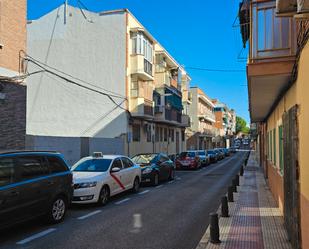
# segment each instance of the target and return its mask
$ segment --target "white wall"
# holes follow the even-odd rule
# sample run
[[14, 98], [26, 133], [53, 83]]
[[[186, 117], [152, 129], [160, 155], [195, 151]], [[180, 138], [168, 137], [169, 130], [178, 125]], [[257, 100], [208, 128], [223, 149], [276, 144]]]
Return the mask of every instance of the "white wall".
[[[64, 7], [62, 6], [28, 25], [28, 54], [33, 57], [49, 65], [95, 85], [99, 88], [103, 88], [121, 95], [126, 96], [125, 76], [126, 50], [126, 26], [124, 13], [100, 16], [96, 13], [84, 11], [91, 23], [84, 18], [79, 9], [68, 7], [67, 24], [64, 24]], [[110, 138], [117, 137], [127, 132], [127, 117], [125, 112], [118, 108], [114, 110], [115, 105], [106, 97], [71, 84], [48, 73], [42, 73], [31, 76], [27, 79], [28, 90], [27, 99], [27, 134], [33, 135], [79, 137], [105, 137]], [[38, 68], [29, 63], [29, 72], [35, 72]], [[115, 99], [119, 104], [122, 99]]]

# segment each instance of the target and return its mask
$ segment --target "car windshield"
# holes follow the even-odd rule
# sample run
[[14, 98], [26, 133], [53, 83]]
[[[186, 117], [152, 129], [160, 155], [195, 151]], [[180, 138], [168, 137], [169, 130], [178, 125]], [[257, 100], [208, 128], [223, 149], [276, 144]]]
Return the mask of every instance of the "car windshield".
[[215, 151], [211, 150], [208, 150], [207, 153], [210, 154], [215, 154]]
[[183, 152], [180, 154], [180, 158], [189, 157], [195, 157], [195, 153], [193, 152]]
[[141, 155], [137, 155], [132, 158], [132, 161], [137, 164], [144, 164], [155, 163], [157, 160], [157, 154], [139, 154]]
[[199, 150], [198, 155], [203, 156], [205, 156], [205, 152], [204, 151], [200, 151]]
[[82, 160], [78, 162], [72, 167], [72, 171], [79, 172], [103, 172], [107, 171], [110, 165], [112, 160], [110, 159], [89, 159], [87, 160]]

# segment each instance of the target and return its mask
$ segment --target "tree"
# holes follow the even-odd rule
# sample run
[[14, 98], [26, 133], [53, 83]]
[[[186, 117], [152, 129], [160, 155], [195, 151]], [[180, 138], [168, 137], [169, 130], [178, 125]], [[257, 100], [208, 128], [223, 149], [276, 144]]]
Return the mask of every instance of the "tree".
[[241, 117], [237, 116], [236, 119], [236, 133], [241, 132], [245, 133], [249, 133], [250, 129], [251, 128], [247, 127], [247, 122]]

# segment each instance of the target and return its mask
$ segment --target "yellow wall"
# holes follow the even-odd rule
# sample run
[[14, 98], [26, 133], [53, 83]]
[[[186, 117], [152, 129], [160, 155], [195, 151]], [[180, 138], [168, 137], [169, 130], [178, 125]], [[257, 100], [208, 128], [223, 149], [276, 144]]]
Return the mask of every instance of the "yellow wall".
[[277, 155], [276, 165], [268, 159], [269, 175], [269, 181], [270, 187], [279, 206], [283, 211], [283, 180], [279, 170], [279, 139], [278, 128], [281, 123], [282, 125], [282, 116], [285, 110], [286, 112], [297, 103], [299, 106], [299, 112], [298, 116], [299, 128], [299, 148], [300, 186], [301, 225], [302, 239], [302, 248], [309, 248], [309, 236], [305, 236], [309, 234], [309, 152], [308, 154], [309, 147], [309, 42], [302, 52], [299, 64], [299, 69], [297, 81], [282, 99], [267, 121], [267, 131], [270, 131], [276, 128], [276, 157]]
[[302, 240], [302, 248], [309, 248], [309, 236], [308, 238], [309, 230], [309, 42], [306, 46], [302, 52], [301, 57], [299, 64], [299, 70], [297, 84], [297, 97], [299, 105], [299, 115], [298, 119], [299, 123], [299, 154], [300, 176], [301, 203], [301, 218]]

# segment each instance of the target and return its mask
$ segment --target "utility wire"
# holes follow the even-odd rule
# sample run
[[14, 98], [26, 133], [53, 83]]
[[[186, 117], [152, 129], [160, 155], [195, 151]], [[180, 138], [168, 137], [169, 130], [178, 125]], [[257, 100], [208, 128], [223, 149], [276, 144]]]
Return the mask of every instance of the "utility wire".
[[28, 61], [36, 62], [37, 63], [44, 66], [57, 72], [67, 76], [71, 78], [84, 83], [91, 86], [102, 90], [111, 94], [108, 94], [112, 97], [124, 99], [126, 99], [126, 97], [117, 93], [113, 92], [103, 88], [90, 83], [86, 81], [76, 77], [72, 75], [62, 71], [58, 69], [40, 61], [34, 58], [27, 54], [23, 51], [21, 51], [25, 56], [22, 58]]
[[246, 72], [246, 70], [238, 69], [212, 69], [208, 68], [192, 67], [185, 67], [186, 69], [197, 70], [201, 71], [216, 72], [220, 72], [233, 73]]

